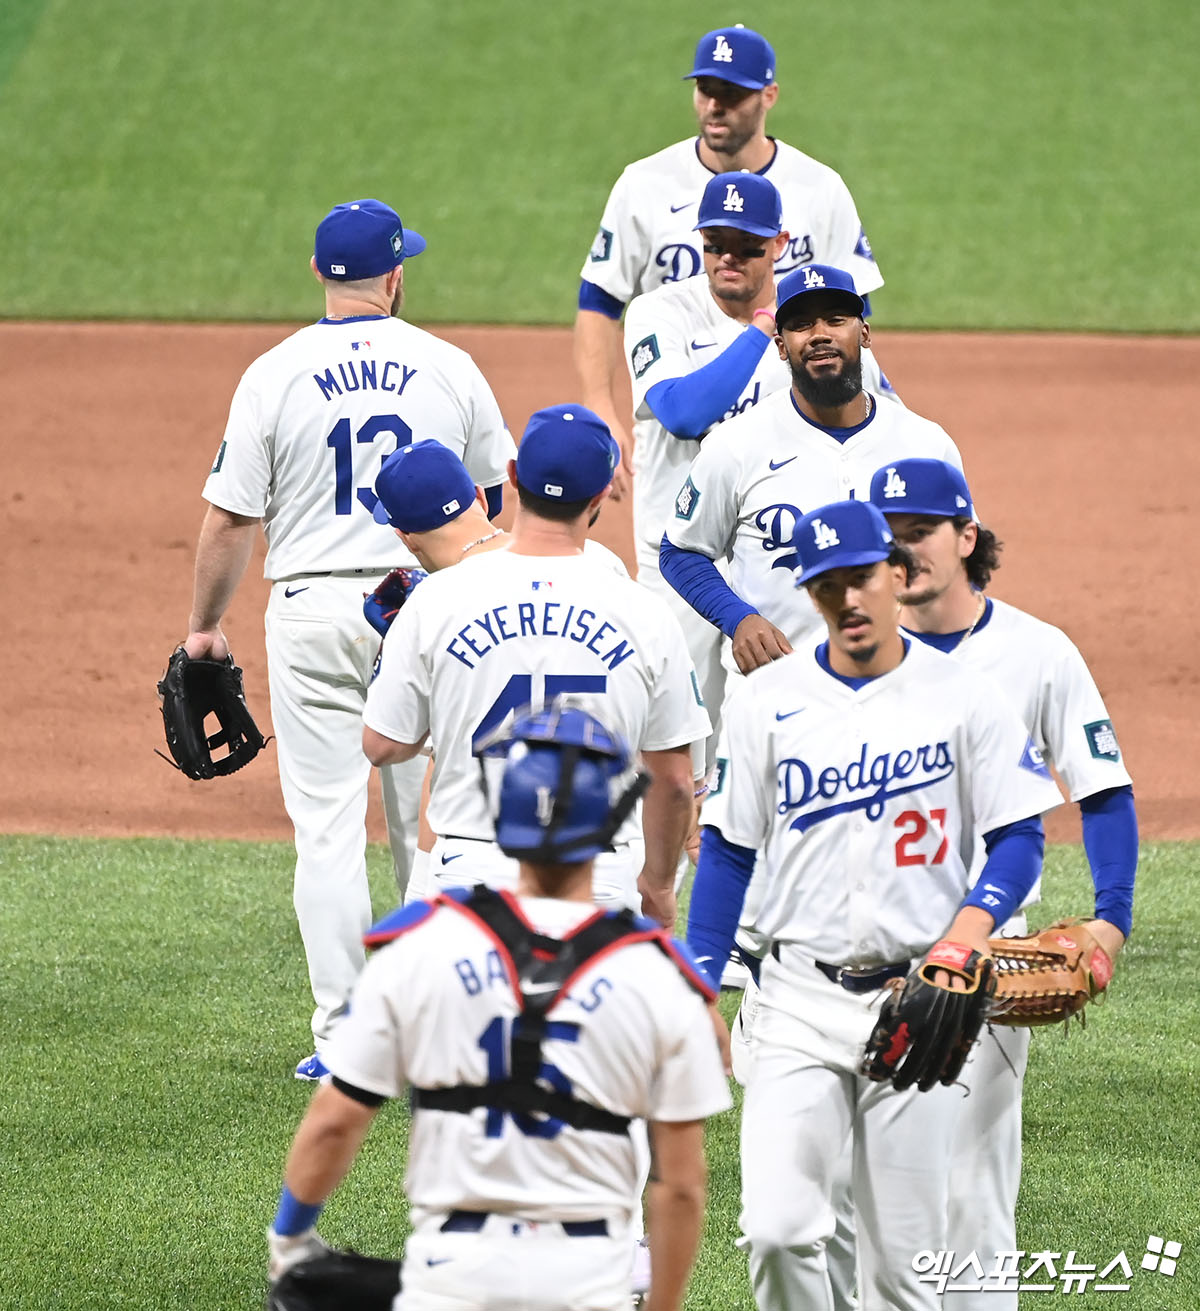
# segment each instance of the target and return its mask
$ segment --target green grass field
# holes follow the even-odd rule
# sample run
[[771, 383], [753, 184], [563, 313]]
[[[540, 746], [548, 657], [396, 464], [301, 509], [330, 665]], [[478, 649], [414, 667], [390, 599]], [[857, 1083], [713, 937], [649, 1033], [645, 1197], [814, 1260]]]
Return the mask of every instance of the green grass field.
[[[4, 1186], [0, 1190], [0, 1263], [5, 1311], [230, 1310], [257, 1306], [264, 1286], [265, 1228], [273, 1213], [284, 1154], [310, 1091], [290, 1078], [294, 1062], [309, 1050], [307, 985], [290, 900], [291, 848], [281, 845], [4, 838], [0, 840], [3, 1029], [0, 1033], [0, 1107]], [[1077, 1251], [1079, 1261], [1105, 1264], [1124, 1249], [1135, 1271], [1130, 1293], [1071, 1296], [1070, 1307], [1116, 1306], [1121, 1311], [1193, 1311], [1200, 1302], [1200, 1208], [1194, 1179], [1200, 1144], [1195, 1092], [1200, 1046], [1194, 1003], [1178, 973], [1197, 943], [1192, 882], [1198, 851], [1193, 845], [1148, 844], [1141, 861], [1137, 936], [1124, 954], [1109, 1006], [1096, 1010], [1086, 1031], [1038, 1033], [1026, 1086], [1026, 1164], [1018, 1237], [1025, 1250]], [[395, 1105], [381, 1116], [350, 1179], [328, 1207], [321, 1226], [328, 1239], [379, 1253], [398, 1251], [406, 1222], [400, 1182], [408, 1112]], [[751, 1311], [744, 1261], [732, 1247], [737, 1215], [736, 1116], [715, 1120], [710, 1135], [711, 1199], [704, 1249], [688, 1306], [696, 1311]], [[1089, 883], [1078, 848], [1051, 849], [1048, 914], [1085, 904]], [[1179, 1272], [1171, 1278], [1138, 1269], [1149, 1234], [1184, 1243]], [[377, 908], [391, 904], [385, 852], [371, 850]], [[1059, 1305], [1059, 1293], [1025, 1296], [1029, 1308]]]
[[[0, 314], [5, 316], [308, 319], [318, 305], [306, 266], [315, 221], [337, 200], [380, 194], [431, 242], [410, 276], [410, 315], [422, 321], [569, 322], [579, 271], [609, 188], [624, 164], [692, 131], [689, 91], [680, 80], [701, 32], [743, 16], [724, 5], [665, 0], [650, 11], [632, 0], [536, 7], [513, 0], [416, 0], [336, 6], [305, 0], [247, 5], [235, 0], [8, 0], [0, 9], [0, 222]], [[1200, 278], [1191, 226], [1200, 201], [1195, 155], [1194, 51], [1200, 47], [1200, 8], [1188, 0], [1099, 5], [1090, 0], [917, 0], [912, 5], [860, 0], [849, 10], [765, 0], [743, 15], [777, 46], [782, 92], [771, 130], [840, 170], [851, 186], [888, 282], [875, 307], [884, 326], [1081, 328], [1114, 331], [1193, 331], [1200, 328]]]

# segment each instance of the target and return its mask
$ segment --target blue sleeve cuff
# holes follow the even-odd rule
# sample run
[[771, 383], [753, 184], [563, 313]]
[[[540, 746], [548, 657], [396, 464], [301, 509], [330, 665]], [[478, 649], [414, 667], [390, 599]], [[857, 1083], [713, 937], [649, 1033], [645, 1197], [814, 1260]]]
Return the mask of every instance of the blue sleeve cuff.
[[699, 614], [731, 638], [740, 622], [749, 615], [758, 613], [755, 608], [736, 595], [722, 577], [713, 560], [699, 552], [690, 551], [674, 546], [664, 533], [660, 546], [659, 565], [663, 577]]
[[752, 875], [756, 854], [754, 850], [728, 842], [717, 828], [705, 825], [702, 832], [700, 851], [689, 909], [687, 941], [699, 965], [706, 970], [715, 987], [719, 988], [724, 967], [730, 956], [746, 891]]
[[487, 516], [489, 520], [493, 519], [501, 512], [503, 499], [503, 483], [484, 489], [487, 508]]
[[752, 325], [748, 325], [734, 341], [707, 364], [691, 373], [656, 383], [646, 392], [646, 402], [662, 426], [678, 438], [692, 440], [699, 438], [736, 404], [772, 340]]
[[624, 303], [595, 284], [583, 279], [580, 284], [578, 299], [578, 308], [600, 313], [616, 321], [620, 321], [624, 308]]
[[1128, 785], [1094, 794], [1080, 801], [1083, 840], [1095, 888], [1095, 917], [1111, 923], [1127, 937], [1131, 933], [1134, 887], [1138, 856], [1138, 825], [1132, 787]]
[[324, 1203], [312, 1204], [300, 1203], [285, 1185], [282, 1190], [278, 1208], [272, 1227], [275, 1233], [282, 1237], [292, 1237], [313, 1227], [323, 1208]]
[[1011, 918], [1035, 883], [1041, 871], [1044, 848], [1044, 830], [1039, 817], [1031, 817], [994, 829], [984, 835], [987, 858], [977, 883], [963, 902], [962, 906], [976, 906], [991, 914], [998, 928]]

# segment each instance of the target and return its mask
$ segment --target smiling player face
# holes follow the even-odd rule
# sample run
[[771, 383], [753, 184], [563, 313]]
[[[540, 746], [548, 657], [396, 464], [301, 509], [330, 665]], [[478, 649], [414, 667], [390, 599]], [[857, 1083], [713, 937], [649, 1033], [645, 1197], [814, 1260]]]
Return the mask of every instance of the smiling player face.
[[870, 327], [851, 311], [844, 300], [834, 294], [814, 293], [802, 298], [800, 307], [789, 311], [785, 327], [781, 327], [780, 357], [788, 363], [797, 389], [814, 406], [830, 406], [846, 404], [862, 391], [862, 348], [870, 343]]
[[900, 645], [898, 625], [898, 597], [905, 584], [904, 567], [881, 562], [833, 569], [810, 580], [805, 586], [828, 628], [832, 663], [839, 672], [848, 671], [863, 675], [879, 672], [874, 666], [890, 659]]
[[926, 604], [942, 596], [954, 584], [965, 577], [964, 562], [974, 548], [977, 535], [976, 524], [968, 523], [960, 530], [950, 518], [905, 514], [887, 515], [889, 524], [897, 541], [910, 548], [917, 560], [918, 571], [904, 590], [903, 603], [912, 606]]

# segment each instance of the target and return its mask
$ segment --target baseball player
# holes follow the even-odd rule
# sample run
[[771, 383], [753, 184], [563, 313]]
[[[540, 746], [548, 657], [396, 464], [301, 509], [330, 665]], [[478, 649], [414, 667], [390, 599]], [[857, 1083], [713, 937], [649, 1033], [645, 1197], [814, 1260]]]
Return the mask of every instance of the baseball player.
[[[375, 521], [391, 526], [412, 556], [431, 574], [469, 558], [508, 546], [511, 535], [489, 520], [484, 489], [477, 487], [459, 457], [437, 440], [427, 439], [402, 447], [384, 460], [374, 487], [378, 500], [374, 510]], [[435, 838], [426, 818], [428, 795], [427, 787], [422, 798], [417, 848], [404, 898], [405, 904], [434, 894], [435, 886], [430, 884], [429, 861]], [[590, 537], [584, 544], [583, 553], [625, 578], [629, 575], [618, 555]]]
[[277, 1215], [269, 1232], [272, 1278], [324, 1248], [314, 1227], [323, 1203], [349, 1169], [380, 1105], [412, 1088], [413, 1123], [406, 1181], [412, 1221], [397, 1309], [427, 1311], [452, 1306], [467, 1311], [622, 1311], [629, 1306], [627, 1237], [640, 1197], [631, 1120], [649, 1120], [657, 1168], [650, 1212], [653, 1278], [647, 1306], [663, 1311], [679, 1309], [702, 1228], [705, 1193], [703, 1119], [730, 1106], [711, 1015], [712, 993], [684, 948], [647, 920], [596, 909], [591, 900], [592, 861], [608, 842], [635, 788], [627, 745], [591, 715], [555, 706], [518, 720], [487, 749], [506, 754], [495, 802], [497, 843], [520, 864], [516, 894], [464, 888], [395, 912], [372, 930], [367, 941], [380, 948], [356, 984], [351, 1010], [328, 1051], [333, 1082], [318, 1090], [293, 1142]]
[[[844, 497], [866, 497], [872, 472], [886, 459], [921, 455], [962, 462], [955, 444], [941, 427], [898, 405], [880, 405], [876, 394], [862, 388], [862, 350], [870, 341], [864, 303], [849, 272], [814, 263], [785, 277], [777, 287], [777, 352], [790, 369], [791, 385], [768, 396], [744, 414], [722, 424], [707, 437], [676, 497], [660, 550], [661, 574], [698, 613], [732, 639], [732, 659], [744, 674], [788, 652], [799, 640], [816, 632], [819, 618], [791, 583], [797, 556], [791, 539], [798, 521], [813, 506]], [[731, 557], [728, 584], [715, 561]]]
[[[1131, 784], [1107, 708], [1079, 651], [1062, 631], [985, 593], [993, 570], [998, 567], [1000, 543], [976, 518], [973, 499], [960, 469], [937, 460], [896, 460], [877, 471], [871, 482], [871, 500], [886, 516], [894, 535], [916, 556], [917, 573], [905, 593], [900, 619], [905, 632], [970, 668], [991, 676], [1005, 690], [1045, 760], [1054, 766], [1081, 814], [1084, 845], [1095, 885], [1095, 917], [1086, 925], [1112, 960], [1131, 930], [1133, 893], [1138, 853], [1138, 827]], [[972, 1095], [964, 1103], [956, 1132], [948, 1246], [964, 1259], [973, 1251], [990, 1270], [993, 1254], [1016, 1249], [1014, 1216], [1021, 1169], [1021, 1091], [1028, 1054], [1029, 1029], [996, 1028], [982, 1041], [964, 1076]], [[945, 1293], [946, 1306], [1016, 1310], [1018, 1293], [987, 1286], [986, 1271], [980, 1292]], [[1019, 913], [1000, 931], [1015, 934], [1025, 933], [1025, 916]], [[1036, 900], [1036, 887], [1025, 904]]]
[[532, 416], [509, 474], [520, 500], [508, 549], [464, 561], [421, 582], [395, 620], [383, 644], [381, 664], [364, 712], [363, 749], [374, 765], [410, 759], [428, 738], [435, 762], [428, 818], [438, 838], [433, 855], [433, 871], [445, 882], [511, 885], [516, 871], [496, 848], [477, 785], [479, 743], [516, 710], [563, 693], [600, 710], [640, 752], [653, 781], [643, 804], [644, 860], [636, 845], [639, 830], [632, 819], [615, 838], [615, 852], [598, 863], [595, 895], [603, 904], [637, 904], [667, 926], [674, 921], [674, 871], [688, 828], [695, 779], [691, 747], [706, 738], [710, 727], [679, 626], [643, 588], [582, 555], [588, 526], [608, 493], [620, 451], [604, 423], [583, 406], [558, 405]]
[[[851, 1143], [863, 1304], [906, 1311], [937, 1306], [937, 1296], [911, 1269], [915, 1252], [945, 1246], [947, 1193], [960, 1091], [937, 1086], [929, 1093], [869, 1082], [859, 1069], [889, 979], [901, 978], [939, 940], [986, 953], [987, 934], [1014, 911], [1039, 875], [1043, 842], [1040, 813], [1058, 803], [1059, 795], [1026, 730], [990, 681], [898, 631], [898, 598], [912, 576], [913, 562], [874, 505], [842, 500], [802, 516], [795, 532], [798, 578], [824, 620], [826, 639], [771, 664], [738, 685], [729, 698], [722, 733], [722, 780], [707, 804], [687, 937], [702, 964], [726, 960], [757, 851], [765, 864], [765, 894], [758, 921], [771, 946], [763, 961], [755, 1057], [747, 1084], [742, 1132], [743, 1230], [759, 1307], [827, 1307], [831, 1296], [824, 1249], [834, 1229], [830, 1190], [845, 1142]], [[974, 889], [968, 875], [979, 835], [988, 852]]]
[[[406, 553], [372, 520], [373, 484], [383, 456], [417, 438], [435, 437], [457, 452], [498, 511], [507, 462], [514, 448], [491, 391], [473, 361], [461, 350], [395, 317], [403, 301], [403, 263], [426, 245], [381, 201], [367, 199], [336, 206], [318, 225], [311, 266], [325, 293], [325, 317], [294, 334], [251, 364], [234, 394], [226, 430], [203, 493], [209, 503], [197, 550], [193, 607], [185, 646], [189, 656], [224, 657], [228, 646], [219, 624], [247, 564], [260, 521], [268, 539], [264, 573], [273, 583], [265, 620], [270, 692], [284, 802], [296, 833], [295, 901], [316, 1008], [312, 1023], [316, 1052], [297, 1067], [297, 1078], [320, 1078], [321, 1055], [364, 959], [360, 938], [371, 918], [365, 863], [365, 817], [370, 769], [361, 752], [361, 712], [378, 640], [362, 614], [362, 598]], [[381, 774], [401, 888], [407, 879], [422, 772], [421, 763]]]
[[573, 349], [586, 403], [603, 416], [628, 450], [625, 419], [619, 415], [613, 386], [620, 367], [622, 311], [632, 298], [657, 286], [681, 281], [701, 273], [701, 246], [695, 230], [696, 206], [712, 174], [743, 171], [767, 176], [780, 193], [787, 238], [774, 263], [777, 277], [813, 262], [835, 264], [850, 271], [864, 296], [883, 283], [850, 193], [838, 173], [765, 132], [765, 117], [779, 96], [774, 51], [762, 35], [739, 25], [706, 33], [698, 43], [691, 71], [684, 78], [694, 80], [693, 100], [700, 134], [628, 165], [613, 188], [581, 275]]

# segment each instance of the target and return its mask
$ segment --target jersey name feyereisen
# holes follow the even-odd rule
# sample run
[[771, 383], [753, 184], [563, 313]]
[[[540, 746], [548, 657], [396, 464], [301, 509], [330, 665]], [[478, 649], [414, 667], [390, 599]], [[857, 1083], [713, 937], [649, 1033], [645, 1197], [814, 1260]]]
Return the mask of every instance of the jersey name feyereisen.
[[1110, 716], [1094, 680], [1078, 648], [1063, 631], [998, 599], [988, 598], [988, 612], [968, 638], [949, 653], [956, 661], [991, 676], [1005, 691], [1042, 754], [1062, 777], [1073, 803], [1106, 789], [1131, 785], [1132, 781], [1125, 767]]
[[[670, 284], [633, 299], [624, 321], [625, 352], [632, 383], [635, 424], [634, 528], [637, 541], [656, 549], [673, 511], [674, 499], [701, 444], [695, 440], [681, 440], [661, 426], [646, 401], [646, 392], [658, 382], [688, 376], [714, 360], [746, 330], [746, 326], [725, 314], [712, 295], [706, 275]], [[764, 397], [790, 384], [790, 370], [769, 341], [752, 377], [723, 419], [730, 419], [754, 406]]]
[[[611, 191], [595, 241], [581, 271], [581, 277], [623, 303], [661, 284], [683, 280], [702, 272], [700, 233], [693, 231], [699, 200], [713, 174], [698, 158], [696, 137], [675, 144], [627, 166]], [[790, 239], [775, 267], [777, 277], [814, 261], [850, 271], [859, 294], [867, 294], [884, 284], [848, 188], [836, 171], [777, 139], [774, 160], [761, 171], [781, 192], [783, 227]]]
[[488, 384], [468, 353], [402, 320], [383, 316], [319, 322], [302, 329], [251, 363], [235, 391], [225, 434], [203, 492], [209, 502], [233, 513], [263, 518], [267, 545], [264, 575], [275, 580], [305, 573], [415, 564], [395, 533], [375, 522], [361, 494], [371, 493], [383, 458], [411, 441], [434, 437], [460, 456], [476, 483], [487, 488], [503, 481], [516, 449]]
[[[598, 716], [637, 750], [665, 750], [702, 741], [711, 730], [679, 623], [645, 588], [585, 556], [528, 556], [506, 548], [442, 571], [423, 581], [400, 612], [382, 646], [379, 670], [368, 694], [363, 723], [394, 741], [416, 743], [427, 731], [435, 762], [428, 818], [435, 834], [492, 841], [495, 829], [487, 810], [474, 748], [513, 713], [562, 693]], [[639, 833], [632, 817], [617, 839], [628, 840]]]
[[978, 836], [1008, 823], [1040, 814], [1061, 803], [1060, 794], [1016, 713], [992, 681], [918, 642], [911, 640], [898, 668], [854, 690], [820, 666], [815, 643], [780, 659], [741, 681], [724, 708], [719, 786], [704, 804], [701, 823], [717, 827], [729, 842], [764, 852], [765, 871], [757, 928], [767, 939], [794, 943], [814, 958], [836, 964], [875, 965], [922, 955], [950, 923], [970, 885], [969, 872]]
[[963, 466], [957, 447], [942, 427], [902, 407], [874, 399], [870, 417], [841, 442], [799, 412], [789, 388], [769, 396], [745, 414], [720, 425], [705, 440], [677, 497], [664, 532], [673, 545], [717, 559], [731, 558], [729, 581], [732, 590], [783, 632], [794, 645], [820, 629], [820, 619], [807, 594], [795, 587], [793, 572], [799, 560], [792, 544], [795, 525], [808, 511], [837, 500], [868, 499], [872, 474], [888, 461], [923, 456]]
[[[338, 1027], [323, 1057], [334, 1075], [357, 1087], [393, 1099], [404, 1095], [407, 1085], [428, 1090], [505, 1078], [511, 1027], [520, 1010], [495, 942], [474, 920], [447, 906], [439, 907], [368, 961], [354, 988], [348, 1016]], [[677, 1122], [702, 1119], [728, 1108], [730, 1100], [705, 1003], [658, 946], [644, 941], [612, 950], [590, 962], [551, 1009], [543, 1054], [574, 1096], [616, 1115]], [[630, 1136], [519, 1122], [516, 1117], [480, 1108], [467, 1114], [421, 1109], [414, 1116], [405, 1187], [416, 1211], [460, 1209], [510, 1212], [532, 1220], [608, 1218], [628, 1222], [638, 1195], [638, 1166]], [[568, 933], [596, 912], [591, 905], [522, 896], [520, 909], [536, 930], [554, 938]]]

